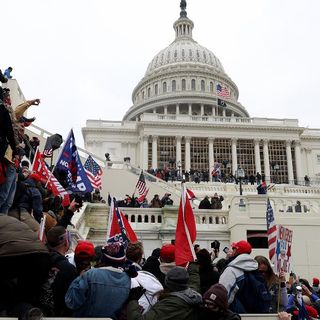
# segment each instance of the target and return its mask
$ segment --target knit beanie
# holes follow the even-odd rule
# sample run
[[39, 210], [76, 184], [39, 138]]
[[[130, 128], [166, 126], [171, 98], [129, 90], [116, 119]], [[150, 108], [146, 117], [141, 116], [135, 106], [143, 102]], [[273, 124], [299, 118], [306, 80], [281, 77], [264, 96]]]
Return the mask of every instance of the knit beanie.
[[228, 302], [227, 291], [225, 287], [221, 284], [214, 284], [216, 285], [212, 285], [203, 295], [203, 300], [211, 300], [219, 307], [224, 310], [227, 310], [228, 308]]
[[125, 251], [123, 244], [120, 242], [108, 242], [101, 250], [102, 253], [101, 258], [101, 262], [104, 264], [113, 266], [117, 267], [123, 264], [126, 260]]
[[166, 287], [172, 292], [184, 290], [188, 288], [188, 284], [189, 276], [187, 271], [182, 267], [177, 267], [177, 266], [173, 268], [166, 274], [165, 283]]

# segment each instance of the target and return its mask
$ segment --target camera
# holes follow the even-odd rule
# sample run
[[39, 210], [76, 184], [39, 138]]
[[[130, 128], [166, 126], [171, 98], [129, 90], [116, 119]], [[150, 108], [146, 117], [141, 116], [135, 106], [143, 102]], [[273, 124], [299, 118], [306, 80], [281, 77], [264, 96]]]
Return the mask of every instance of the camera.
[[211, 248], [215, 250], [215, 251], [219, 251], [220, 247], [220, 242], [217, 240], [213, 240], [215, 241], [211, 242]]

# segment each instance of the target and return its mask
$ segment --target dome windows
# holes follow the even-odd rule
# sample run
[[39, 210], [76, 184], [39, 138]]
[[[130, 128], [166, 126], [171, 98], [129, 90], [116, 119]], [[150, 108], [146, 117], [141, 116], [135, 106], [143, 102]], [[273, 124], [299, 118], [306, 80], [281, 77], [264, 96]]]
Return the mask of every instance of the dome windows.
[[185, 91], [186, 89], [186, 80], [184, 79], [182, 79], [182, 84], [181, 82], [182, 86], [180, 87], [182, 87], [182, 91]]
[[165, 82], [163, 82], [162, 90], [163, 88], [162, 92], [163, 90], [163, 93], [165, 93], [167, 92], [167, 83]]
[[192, 79], [191, 82], [191, 90], [196, 90], [196, 83], [195, 79]]
[[154, 91], [155, 91], [155, 95], [158, 95], [158, 84], [155, 84]]
[[201, 80], [201, 91], [205, 91], [205, 81], [203, 80]]
[[147, 91], [148, 93], [148, 98], [150, 98], [151, 94], [151, 88], [149, 87]]
[[172, 92], [175, 92], [176, 90], [176, 80], [173, 80], [172, 83]]
[[212, 80], [210, 83], [210, 92], [214, 92], [214, 86]]

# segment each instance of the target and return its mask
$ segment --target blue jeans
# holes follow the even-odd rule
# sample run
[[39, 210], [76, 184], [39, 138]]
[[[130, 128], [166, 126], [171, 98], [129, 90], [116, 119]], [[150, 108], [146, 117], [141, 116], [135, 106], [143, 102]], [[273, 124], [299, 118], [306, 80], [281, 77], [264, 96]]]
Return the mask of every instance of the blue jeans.
[[0, 213], [2, 213], [7, 214], [9, 209], [12, 205], [13, 202], [16, 189], [16, 175], [17, 175], [15, 166], [12, 164], [8, 164], [6, 172], [6, 179], [5, 183], [1, 184], [0, 187]]

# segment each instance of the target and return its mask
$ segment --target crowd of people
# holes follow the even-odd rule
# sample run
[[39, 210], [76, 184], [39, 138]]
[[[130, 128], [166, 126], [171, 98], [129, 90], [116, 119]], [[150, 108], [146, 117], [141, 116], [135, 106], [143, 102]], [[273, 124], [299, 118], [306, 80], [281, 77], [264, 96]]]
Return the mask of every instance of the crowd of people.
[[195, 244], [196, 261], [191, 261], [185, 266], [177, 266], [175, 260], [176, 249], [174, 244], [163, 244], [161, 248], [155, 248], [145, 261], [143, 244], [139, 242], [129, 243], [126, 247], [124, 242], [113, 241], [99, 247], [87, 240], [79, 240], [74, 249], [70, 249], [71, 240], [69, 231], [61, 224], [46, 228], [46, 239], [45, 243], [38, 240], [38, 234], [22, 221], [11, 216], [0, 214], [0, 316], [15, 316], [21, 319], [39, 319], [43, 316], [70, 317], [108, 317], [112, 319], [144, 320], [155, 319], [228, 319], [232, 320], [241, 319], [240, 314], [261, 313], [279, 313], [279, 319], [290, 319], [289, 314], [295, 319], [306, 319], [317, 318], [320, 311], [319, 279], [314, 278], [312, 287], [308, 281], [293, 274], [287, 275], [282, 271], [278, 276], [273, 271], [268, 259], [263, 256], [251, 257], [251, 245], [244, 240], [233, 243], [223, 259], [216, 246], [212, 253]]

